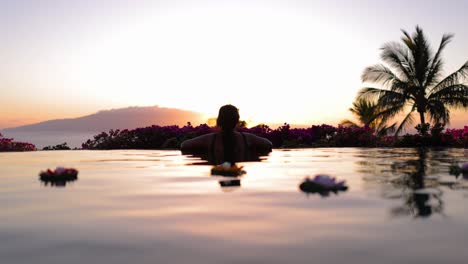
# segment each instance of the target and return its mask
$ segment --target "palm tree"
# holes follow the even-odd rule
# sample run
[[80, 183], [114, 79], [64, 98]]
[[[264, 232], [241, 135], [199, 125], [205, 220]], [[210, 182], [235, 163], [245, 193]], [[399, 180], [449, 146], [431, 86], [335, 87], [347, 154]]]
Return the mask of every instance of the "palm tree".
[[[363, 98], [358, 98], [353, 102], [353, 106], [348, 110], [355, 115], [359, 121], [362, 126], [368, 126], [376, 131], [376, 135], [385, 135], [390, 132], [391, 134], [395, 129], [396, 123], [389, 126], [386, 125], [387, 118], [381, 116], [380, 114], [383, 110], [382, 109], [375, 100], [373, 101]], [[344, 120], [340, 122], [340, 125], [349, 126], [360, 126], [350, 120]]]
[[402, 121], [396, 132], [397, 134], [406, 126], [413, 122], [413, 114], [416, 110], [419, 115], [421, 127], [426, 125], [425, 115], [429, 116], [430, 120], [434, 123], [448, 124], [450, 120], [450, 108], [468, 108], [468, 86], [463, 82], [468, 75], [468, 60], [463, 66], [453, 73], [442, 79], [441, 78], [443, 63], [441, 56], [443, 49], [453, 39], [453, 34], [444, 34], [437, 51], [433, 52], [421, 28], [416, 25], [416, 31], [411, 35], [403, 30], [402, 43], [392, 42], [385, 44], [382, 48], [381, 58], [385, 64], [379, 64], [371, 66], [365, 69], [362, 75], [362, 82], [377, 84], [381, 88], [367, 87], [360, 90], [359, 98], [377, 98], [379, 105], [384, 106], [385, 110], [381, 112], [381, 117], [392, 117], [409, 108], [409, 111]]

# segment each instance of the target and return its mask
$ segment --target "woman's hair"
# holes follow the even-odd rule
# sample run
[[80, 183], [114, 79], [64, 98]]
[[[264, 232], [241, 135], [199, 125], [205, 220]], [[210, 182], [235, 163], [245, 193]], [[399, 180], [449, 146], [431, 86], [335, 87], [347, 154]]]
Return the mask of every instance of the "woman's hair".
[[235, 161], [235, 155], [234, 151], [235, 145], [235, 140], [234, 129], [237, 125], [239, 121], [239, 111], [235, 106], [231, 105], [223, 105], [219, 110], [217, 121], [217, 125], [221, 128], [222, 134], [223, 145], [224, 153], [224, 161], [234, 163]]
[[223, 131], [231, 131], [235, 128], [239, 121], [239, 112], [237, 108], [235, 106], [231, 105], [223, 105], [219, 110], [219, 112], [217, 120], [217, 124], [222, 130]]

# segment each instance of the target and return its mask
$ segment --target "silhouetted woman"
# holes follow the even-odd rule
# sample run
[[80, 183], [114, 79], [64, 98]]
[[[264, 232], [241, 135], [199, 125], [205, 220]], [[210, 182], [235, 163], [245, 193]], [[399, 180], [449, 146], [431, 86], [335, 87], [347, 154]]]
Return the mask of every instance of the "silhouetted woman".
[[220, 132], [212, 133], [204, 135], [185, 141], [181, 145], [182, 154], [193, 154], [198, 155], [214, 164], [219, 164], [225, 162], [230, 162], [233, 164], [238, 161], [252, 161], [259, 160], [259, 156], [268, 154], [272, 148], [272, 143], [267, 139], [248, 133], [239, 132], [235, 129], [239, 121], [239, 113], [237, 108], [232, 105], [225, 105], [220, 108], [217, 120], [217, 125], [221, 130]]

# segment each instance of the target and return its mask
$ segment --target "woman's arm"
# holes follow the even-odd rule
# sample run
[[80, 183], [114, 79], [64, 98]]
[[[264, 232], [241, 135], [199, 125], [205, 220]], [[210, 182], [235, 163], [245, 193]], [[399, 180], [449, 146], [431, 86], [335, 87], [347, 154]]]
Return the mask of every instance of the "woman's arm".
[[268, 153], [272, 151], [272, 142], [265, 138], [254, 135], [249, 133], [249, 144], [250, 148], [256, 152], [260, 155], [268, 154]]
[[265, 138], [256, 136], [257, 140], [257, 149], [261, 152], [263, 152], [268, 153], [272, 151], [272, 142]]

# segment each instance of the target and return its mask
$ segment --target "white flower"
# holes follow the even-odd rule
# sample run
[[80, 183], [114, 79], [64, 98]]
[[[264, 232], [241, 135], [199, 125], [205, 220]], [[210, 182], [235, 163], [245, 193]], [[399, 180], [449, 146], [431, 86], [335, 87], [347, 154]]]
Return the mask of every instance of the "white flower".
[[317, 175], [313, 178], [315, 179], [309, 180], [311, 179], [307, 178], [307, 181], [310, 181], [320, 185], [326, 188], [339, 188], [344, 187], [344, 181], [341, 181], [337, 182], [336, 179], [327, 175]]
[[225, 162], [221, 164], [221, 167], [226, 170], [231, 168], [231, 163], [229, 162]]

